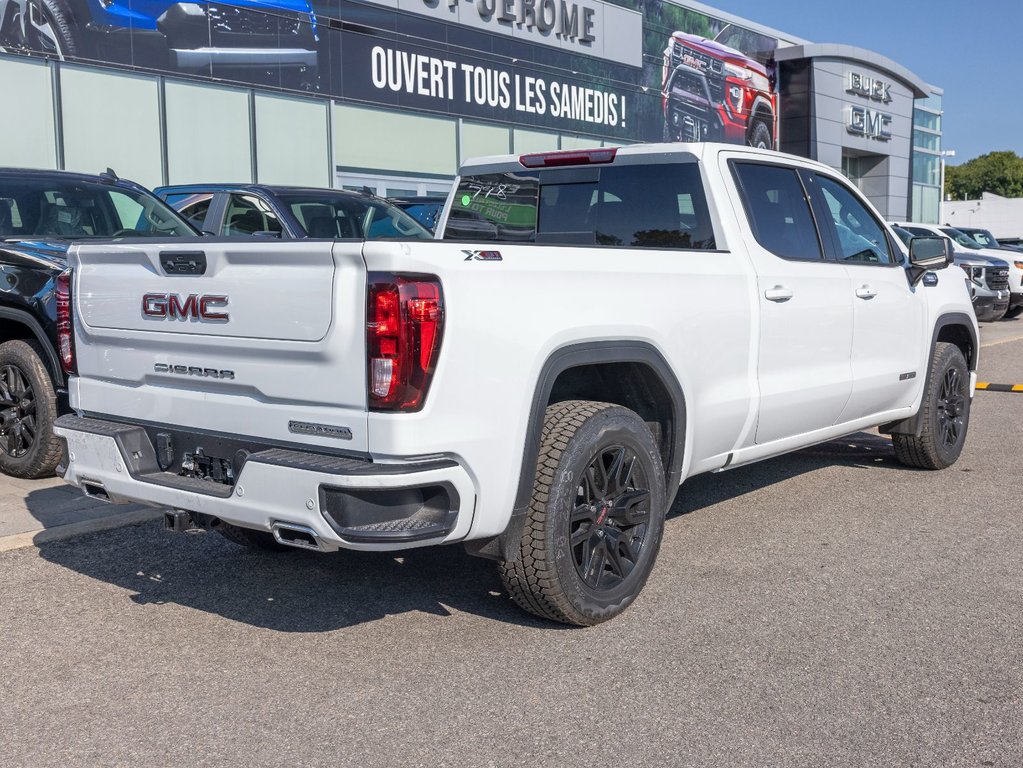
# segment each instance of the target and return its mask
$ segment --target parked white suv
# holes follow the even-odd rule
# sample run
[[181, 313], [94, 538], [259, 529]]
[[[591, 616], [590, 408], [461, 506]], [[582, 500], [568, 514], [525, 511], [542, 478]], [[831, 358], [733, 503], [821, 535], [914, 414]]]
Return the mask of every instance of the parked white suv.
[[1006, 262], [1009, 272], [1009, 308], [1004, 317], [1011, 318], [1018, 316], [1023, 310], [1023, 269], [1020, 261], [1010, 258], [1006, 251], [996, 248], [988, 248], [980, 246], [972, 237], [950, 226], [932, 227], [928, 226], [928, 229], [933, 229], [951, 238], [957, 245], [970, 250], [979, 255], [994, 259], [1001, 259]]
[[880, 216], [836, 171], [805, 159], [730, 145], [674, 144], [479, 159], [464, 165], [432, 242], [196, 240], [192, 242], [123, 241], [74, 245], [72, 295], [58, 298], [74, 415], [60, 418], [55, 430], [68, 444], [65, 479], [93, 497], [163, 506], [171, 528], [199, 523], [252, 546], [388, 550], [461, 541], [472, 553], [499, 560], [507, 592], [525, 609], [557, 621], [587, 625], [615, 616], [637, 597], [654, 564], [668, 510], [684, 478], [743, 465], [878, 425], [893, 436], [896, 457], [906, 465], [937, 470], [956, 462], [966, 438], [978, 353], [978, 330], [961, 273], [942, 274], [952, 255], [942, 238], [914, 238], [908, 264]]
[[954, 264], [964, 272], [976, 317], [980, 322], [990, 322], [999, 320], [1006, 316], [1009, 307], [1010, 295], [1009, 287], [1010, 279], [1009, 265], [1005, 259], [987, 257], [980, 254], [979, 250], [960, 247], [948, 236], [932, 225], [908, 224], [893, 224], [893, 229], [902, 241], [907, 244], [914, 237], [923, 236], [928, 237], [937, 235], [945, 237], [952, 243], [954, 254]]

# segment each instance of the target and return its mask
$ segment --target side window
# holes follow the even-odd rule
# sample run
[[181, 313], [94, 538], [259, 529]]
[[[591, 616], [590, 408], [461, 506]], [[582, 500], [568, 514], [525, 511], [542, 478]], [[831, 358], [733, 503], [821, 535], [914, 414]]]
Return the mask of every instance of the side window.
[[213, 199], [213, 193], [196, 193], [194, 194], [179, 194], [169, 195], [166, 199], [168, 203], [196, 228], [202, 230], [204, 225], [207, 214]]
[[704, 194], [699, 166], [695, 163], [676, 163], [661, 165], [631, 165], [613, 166], [602, 169], [600, 175], [600, 198], [593, 217], [597, 244], [642, 248], [713, 249], [717, 246]]
[[787, 259], [819, 261], [823, 256], [817, 232], [805, 191], [795, 169], [758, 163], [734, 163], [733, 168], [743, 195], [747, 216], [757, 242], [775, 255]]
[[20, 231], [23, 225], [17, 201], [13, 198], [0, 197], [0, 237], [11, 236]]
[[843, 185], [835, 180], [818, 174], [816, 177], [825, 203], [829, 211], [840, 259], [844, 261], [887, 265], [893, 262], [890, 246], [883, 227], [853, 193]]
[[250, 195], [231, 194], [222, 234], [227, 235], [252, 235], [256, 233], [271, 233], [280, 236], [282, 232], [282, 225], [267, 203], [257, 197]]
[[409, 217], [396, 207], [387, 207], [376, 205], [370, 205], [363, 226], [367, 239], [377, 239], [423, 237], [426, 233]]
[[162, 234], [179, 235], [175, 230], [179, 225], [177, 220], [166, 207], [158, 203], [156, 198], [145, 197], [113, 190], [108, 193], [114, 212], [115, 219], [110, 230], [111, 234], [124, 229], [125, 234]]

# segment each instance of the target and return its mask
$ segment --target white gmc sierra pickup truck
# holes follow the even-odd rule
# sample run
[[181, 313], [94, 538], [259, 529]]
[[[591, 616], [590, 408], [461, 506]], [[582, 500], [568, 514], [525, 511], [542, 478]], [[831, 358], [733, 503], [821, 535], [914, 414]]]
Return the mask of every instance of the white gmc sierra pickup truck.
[[557, 621], [586, 625], [614, 617], [636, 598], [652, 570], [667, 512], [683, 480], [696, 474], [736, 467], [875, 426], [892, 435], [897, 459], [910, 466], [939, 470], [957, 461], [966, 436], [978, 354], [978, 330], [963, 276], [942, 238], [915, 238], [906, 252], [869, 203], [833, 169], [803, 159], [733, 145], [675, 144], [487, 158], [466, 163], [447, 201], [436, 242], [201, 239], [173, 242], [126, 240], [76, 245], [58, 295], [61, 347], [75, 413], [58, 419], [55, 432], [68, 444], [64, 478], [93, 497], [161, 506], [172, 529], [202, 525], [250, 547], [385, 550], [461, 541], [473, 553], [498, 560], [509, 595], [525, 609]]

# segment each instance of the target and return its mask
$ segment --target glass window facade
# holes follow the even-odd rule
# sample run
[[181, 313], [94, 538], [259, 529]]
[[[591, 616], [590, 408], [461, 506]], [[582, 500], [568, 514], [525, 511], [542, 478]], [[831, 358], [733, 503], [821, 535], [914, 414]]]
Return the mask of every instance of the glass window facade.
[[920, 102], [917, 102], [916, 109], [914, 113], [914, 126], [936, 132], [941, 132], [941, 114], [927, 111], [926, 108], [922, 108]]
[[528, 152], [541, 152], [557, 150], [559, 146], [559, 136], [555, 133], [551, 133], [515, 128], [513, 132], [513, 151], [517, 153]]
[[271, 95], [256, 94], [255, 103], [257, 171], [260, 183], [320, 186], [331, 186], [329, 167], [324, 161], [329, 155], [328, 103], [317, 100]]
[[933, 152], [940, 152], [940, 134], [931, 133], [918, 129], [914, 129], [913, 136], [913, 147]]
[[510, 133], [507, 127], [473, 123], [463, 121], [460, 128], [460, 162], [468, 158], [510, 153]]
[[912, 221], [933, 224], [940, 223], [940, 213], [942, 173], [941, 123], [942, 111], [942, 93], [933, 92], [926, 98], [916, 100], [914, 107], [911, 194]]
[[[165, 119], [169, 184], [202, 182], [249, 183], [253, 182], [249, 96], [247, 90], [170, 81], [165, 84]], [[216, 114], [216, 122], [212, 125], [208, 118]]]
[[913, 161], [913, 181], [924, 185], [938, 187], [940, 183], [940, 162], [941, 158], [937, 155], [927, 154], [920, 152], [914, 152]]
[[56, 167], [57, 160], [54, 116], [50, 68], [44, 63], [24, 60], [2, 59], [0, 63], [0, 81], [5, 101], [9, 111], [3, 126], [4, 139], [0, 144], [0, 166], [14, 166], [52, 169]]
[[95, 174], [110, 167], [120, 176], [152, 188], [162, 182], [162, 147], [159, 88], [157, 78], [63, 66], [60, 70], [62, 122], [65, 166], [69, 170]]
[[353, 170], [366, 169], [421, 174], [454, 175], [457, 169], [456, 147], [457, 127], [455, 119], [334, 104], [334, 161], [338, 167]]

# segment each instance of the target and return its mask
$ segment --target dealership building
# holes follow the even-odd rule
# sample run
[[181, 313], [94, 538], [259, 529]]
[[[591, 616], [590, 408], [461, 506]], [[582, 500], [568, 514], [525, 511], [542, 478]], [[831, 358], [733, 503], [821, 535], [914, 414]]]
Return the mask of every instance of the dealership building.
[[66, 169], [95, 173], [108, 168], [148, 186], [203, 182], [237, 182], [369, 188], [384, 196], [444, 194], [461, 160], [473, 156], [623, 145], [643, 141], [717, 140], [765, 145], [819, 160], [845, 173], [889, 219], [938, 222], [940, 193], [942, 93], [898, 62], [842, 43], [816, 44], [694, 2], [664, 2], [644, 15], [637, 0], [270, 0], [240, 5], [185, 1], [147, 13], [122, 0], [9, 0], [13, 10], [0, 20], [0, 79], [9, 109], [0, 165]]

